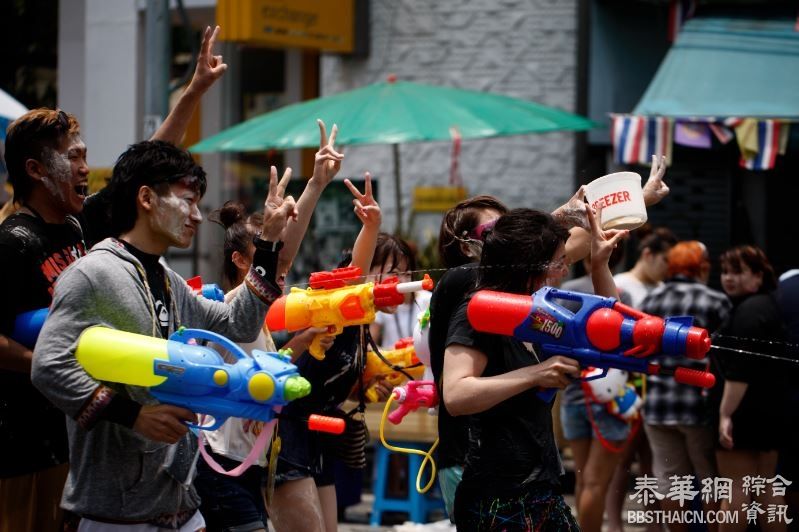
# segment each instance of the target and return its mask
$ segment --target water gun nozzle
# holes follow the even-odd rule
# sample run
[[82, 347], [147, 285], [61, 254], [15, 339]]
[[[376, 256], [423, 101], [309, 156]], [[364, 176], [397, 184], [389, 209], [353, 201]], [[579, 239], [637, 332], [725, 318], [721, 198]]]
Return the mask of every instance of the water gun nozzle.
[[284, 394], [284, 399], [287, 401], [292, 401], [309, 395], [311, 391], [311, 383], [304, 378], [299, 376], [295, 376], [287, 379], [285, 383]]
[[689, 358], [696, 359], [701, 359], [705, 357], [711, 346], [711, 340], [706, 329], [695, 327], [691, 327], [688, 332], [686, 340], [686, 354]]

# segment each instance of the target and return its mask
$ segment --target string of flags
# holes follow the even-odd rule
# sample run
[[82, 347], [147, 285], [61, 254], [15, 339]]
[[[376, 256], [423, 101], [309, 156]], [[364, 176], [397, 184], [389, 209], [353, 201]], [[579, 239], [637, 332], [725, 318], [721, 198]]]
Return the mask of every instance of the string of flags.
[[674, 143], [694, 148], [711, 149], [713, 136], [723, 145], [736, 139], [741, 152], [740, 166], [752, 170], [769, 170], [774, 168], [778, 155], [784, 155], [788, 141], [790, 122], [785, 120], [729, 117], [694, 120], [685, 120], [666, 117], [653, 117], [613, 114], [611, 135], [614, 151], [614, 161], [618, 164], [649, 164], [651, 155], [665, 156], [667, 164], [671, 165], [672, 147]]

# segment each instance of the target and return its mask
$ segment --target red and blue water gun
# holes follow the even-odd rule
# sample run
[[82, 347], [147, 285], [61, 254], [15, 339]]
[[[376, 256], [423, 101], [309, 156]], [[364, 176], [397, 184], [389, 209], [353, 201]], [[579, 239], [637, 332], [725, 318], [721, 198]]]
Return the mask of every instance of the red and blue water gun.
[[[524, 295], [485, 290], [477, 291], [468, 304], [467, 315], [470, 323], [477, 331], [513, 337], [521, 341], [535, 343], [542, 358], [560, 355], [577, 360], [581, 366], [604, 369], [590, 379], [603, 377], [610, 367], [650, 375], [671, 375], [679, 383], [709, 388], [716, 383], [712, 373], [681, 367], [667, 369], [657, 363], [658, 357], [670, 356], [703, 359], [710, 348], [711, 342], [706, 329], [693, 326], [693, 317], [683, 316], [661, 318], [646, 314], [610, 298], [544, 287], [529, 295]], [[581, 307], [574, 312], [563, 306], [564, 300], [579, 303]], [[551, 400], [556, 390], [546, 390], [538, 394], [542, 399]]]

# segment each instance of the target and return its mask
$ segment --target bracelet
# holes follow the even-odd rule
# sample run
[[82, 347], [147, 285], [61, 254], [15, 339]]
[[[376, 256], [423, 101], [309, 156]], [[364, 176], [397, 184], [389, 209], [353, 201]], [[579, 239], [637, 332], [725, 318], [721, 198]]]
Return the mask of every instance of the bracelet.
[[269, 241], [261, 238], [259, 234], [253, 237], [253, 243], [257, 249], [262, 249], [262, 250], [275, 252], [279, 251], [283, 248], [284, 244], [282, 241]]

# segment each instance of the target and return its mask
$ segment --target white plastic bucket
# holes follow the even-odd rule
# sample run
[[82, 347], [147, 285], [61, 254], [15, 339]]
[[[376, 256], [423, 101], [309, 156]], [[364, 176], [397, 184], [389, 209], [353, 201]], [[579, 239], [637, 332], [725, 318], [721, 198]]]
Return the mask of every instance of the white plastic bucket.
[[602, 229], [625, 229], [630, 230], [642, 226], [647, 220], [647, 214], [641, 184], [641, 176], [633, 172], [619, 172], [600, 177], [586, 185], [586, 197], [590, 205], [597, 209], [601, 206], [601, 218], [599, 222]]

